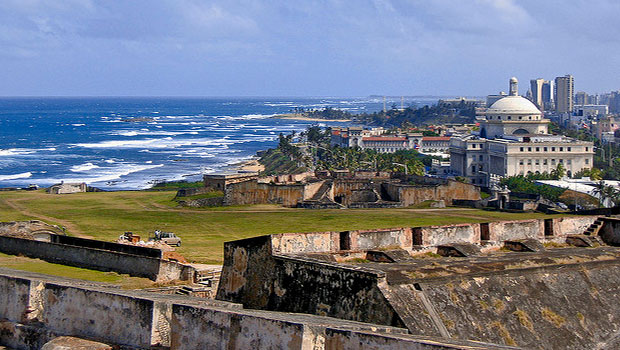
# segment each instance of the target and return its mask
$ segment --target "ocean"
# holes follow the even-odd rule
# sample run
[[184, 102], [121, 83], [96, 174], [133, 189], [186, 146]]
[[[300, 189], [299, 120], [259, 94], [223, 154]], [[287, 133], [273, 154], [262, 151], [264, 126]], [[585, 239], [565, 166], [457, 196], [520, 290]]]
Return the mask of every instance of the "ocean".
[[[76, 98], [25, 98], [0, 98], [0, 187], [22, 187], [34, 184], [45, 187], [62, 182], [85, 182], [89, 185], [106, 190], [126, 190], [147, 188], [158, 182], [181, 180], [196, 181], [204, 174], [230, 170], [232, 165], [251, 158], [258, 151], [276, 146], [279, 133], [305, 130], [309, 125], [334, 126], [348, 126], [347, 122], [319, 122], [272, 118], [276, 114], [287, 113], [298, 107], [307, 109], [329, 107], [339, 108], [355, 112], [373, 112], [383, 109], [383, 98], [132, 98], [128, 97]], [[434, 103], [436, 99], [407, 98], [406, 105], [420, 105]], [[400, 99], [387, 100], [388, 106], [400, 105]]]

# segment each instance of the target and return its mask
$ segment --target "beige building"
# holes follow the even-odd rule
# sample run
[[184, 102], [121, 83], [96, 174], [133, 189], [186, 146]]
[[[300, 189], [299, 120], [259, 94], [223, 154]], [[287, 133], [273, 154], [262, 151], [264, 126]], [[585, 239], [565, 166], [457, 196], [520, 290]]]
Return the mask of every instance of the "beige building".
[[571, 113], [573, 109], [574, 80], [573, 75], [567, 75], [563, 77], [556, 77], [555, 82], [554, 94], [554, 98], [556, 106], [556, 113], [562, 114], [563, 113]]
[[510, 83], [510, 94], [494, 103], [485, 113], [486, 119], [481, 121], [479, 135], [472, 134], [452, 138], [450, 148], [451, 170], [453, 174], [469, 178], [475, 185], [488, 186], [491, 177], [499, 177], [540, 172], [550, 172], [562, 164], [569, 176], [583, 169], [592, 167], [594, 150], [593, 143], [580, 141], [559, 135], [549, 135], [548, 130], [548, 120], [543, 118], [541, 113], [532, 102], [518, 95], [516, 78], [511, 78]]

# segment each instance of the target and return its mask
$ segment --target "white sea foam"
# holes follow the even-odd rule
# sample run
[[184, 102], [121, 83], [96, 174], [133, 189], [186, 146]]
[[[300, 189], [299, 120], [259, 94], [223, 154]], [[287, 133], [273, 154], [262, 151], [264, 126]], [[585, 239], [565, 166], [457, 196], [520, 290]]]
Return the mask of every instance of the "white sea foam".
[[0, 156], [11, 156], [22, 155], [31, 154], [36, 152], [36, 150], [28, 149], [0, 149]]
[[92, 163], [88, 162], [80, 165], [71, 166], [70, 171], [75, 172], [86, 172], [93, 169], [99, 168], [100, 167]]
[[82, 143], [74, 144], [73, 146], [96, 149], [127, 149], [140, 148], [155, 149], [174, 148], [186, 146], [223, 146], [243, 142], [243, 140], [239, 141], [231, 140], [227, 137], [216, 139], [197, 138], [195, 139], [174, 139], [171, 137], [164, 137], [166, 138], [153, 139], [153, 138], [141, 140], [115, 140], [103, 141], [96, 143]]
[[51, 183], [57, 183], [62, 181], [69, 182], [85, 182], [89, 184], [113, 181], [117, 180], [124, 176], [134, 173], [146, 170], [162, 167], [165, 164], [151, 164], [147, 165], [131, 164], [124, 164], [116, 163], [119, 165], [108, 168], [99, 168], [97, 171], [97, 176], [83, 176], [64, 178], [49, 178], [40, 180], [40, 182]]
[[36, 153], [40, 151], [54, 151], [57, 149], [53, 147], [49, 147], [51, 148], [31, 149], [20, 148], [4, 149], [0, 149], [0, 156], [16, 156], [27, 155]]
[[70, 125], [77, 127], [84, 126], [87, 124], [72, 124]]
[[8, 175], [0, 175], [0, 181], [11, 180], [27, 178], [29, 178], [33, 175], [32, 174], [31, 172], [26, 172], [24, 173]]
[[122, 131], [124, 132], [119, 132], [118, 135], [123, 136], [128, 136], [128, 137], [132, 136], [136, 136], [139, 134], [135, 131]]

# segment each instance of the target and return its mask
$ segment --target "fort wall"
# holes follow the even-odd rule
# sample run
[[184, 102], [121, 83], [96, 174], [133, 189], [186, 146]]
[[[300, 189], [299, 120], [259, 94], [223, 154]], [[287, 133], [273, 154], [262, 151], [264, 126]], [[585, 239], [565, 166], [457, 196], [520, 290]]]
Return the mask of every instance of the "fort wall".
[[352, 251], [385, 248], [400, 248], [408, 251], [445, 244], [459, 242], [478, 244], [482, 241], [498, 244], [506, 240], [514, 240], [531, 238], [551, 240], [573, 234], [582, 234], [597, 218], [593, 216], [576, 216], [547, 219], [538, 219], [445, 225], [420, 227], [409, 227], [345, 231], [339, 232], [330, 231], [320, 232], [274, 234], [270, 236], [274, 253], [289, 254], [331, 252], [346, 250]]
[[191, 266], [156, 258], [125, 253], [116, 251], [57, 243], [38, 241], [12, 237], [0, 236], [0, 252], [13, 255], [22, 255], [55, 263], [103, 271], [113, 271], [138, 277], [144, 277], [159, 282], [175, 280], [192, 280], [194, 272]]
[[67, 335], [103, 342], [121, 349], [150, 349], [157, 347], [188, 350], [199, 349], [291, 349], [295, 350], [356, 349], [363, 343], [370, 349], [398, 350], [403, 349], [462, 349], [470, 345], [482, 350], [497, 348], [487, 344], [454, 341], [438, 338], [418, 337], [406, 334], [406, 329], [355, 322], [319, 316], [250, 310], [244, 310], [238, 304], [171, 295], [166, 295], [137, 291], [124, 291], [98, 284], [0, 268], [0, 345], [20, 350], [37, 350], [55, 337]]

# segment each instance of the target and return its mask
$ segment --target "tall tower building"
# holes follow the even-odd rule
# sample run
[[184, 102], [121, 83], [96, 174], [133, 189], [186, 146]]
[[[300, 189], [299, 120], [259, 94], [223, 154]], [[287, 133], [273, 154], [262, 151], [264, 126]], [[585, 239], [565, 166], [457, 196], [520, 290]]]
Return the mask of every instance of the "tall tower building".
[[549, 110], [553, 109], [552, 98], [552, 82], [550, 81], [544, 81], [542, 87], [542, 97], [543, 107], [545, 110]]
[[573, 108], [574, 81], [573, 75], [566, 75], [562, 77], [556, 77], [555, 82], [555, 88], [554, 90], [556, 110], [557, 113], [571, 113]]
[[544, 79], [540, 78], [536, 79], [534, 79], [530, 80], [530, 88], [532, 96], [532, 102], [540, 109], [544, 108], [543, 97], [543, 89]]

